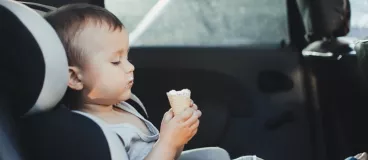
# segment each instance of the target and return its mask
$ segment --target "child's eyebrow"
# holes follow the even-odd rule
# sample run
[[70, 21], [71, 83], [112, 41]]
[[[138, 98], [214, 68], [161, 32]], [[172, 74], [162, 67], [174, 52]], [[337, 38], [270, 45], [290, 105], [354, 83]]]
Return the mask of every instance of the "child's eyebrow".
[[112, 56], [117, 56], [115, 55], [123, 56], [123, 54], [127, 54], [126, 55], [129, 53], [130, 47], [128, 47], [128, 48], [125, 53], [125, 49], [124, 48], [120, 48], [119, 50], [112, 52]]

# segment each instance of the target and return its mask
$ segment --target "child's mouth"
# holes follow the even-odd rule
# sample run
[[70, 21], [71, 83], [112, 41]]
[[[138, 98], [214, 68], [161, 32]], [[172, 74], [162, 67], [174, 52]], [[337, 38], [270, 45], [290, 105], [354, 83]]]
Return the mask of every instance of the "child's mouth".
[[129, 81], [128, 85], [125, 87], [129, 89], [132, 88], [132, 87], [134, 83], [133, 81]]
[[133, 85], [134, 83], [134, 81], [131, 81], [127, 84], [129, 85]]
[[134, 78], [130, 78], [130, 82], [129, 80], [128, 85], [127, 87], [130, 88], [133, 86], [134, 82]]

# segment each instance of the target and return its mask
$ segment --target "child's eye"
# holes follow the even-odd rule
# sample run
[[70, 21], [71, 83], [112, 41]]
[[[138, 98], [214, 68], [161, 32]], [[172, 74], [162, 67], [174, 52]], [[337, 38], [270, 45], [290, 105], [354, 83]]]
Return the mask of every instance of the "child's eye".
[[114, 65], [118, 65], [122, 62], [119, 61], [115, 61], [117, 62], [110, 62]]

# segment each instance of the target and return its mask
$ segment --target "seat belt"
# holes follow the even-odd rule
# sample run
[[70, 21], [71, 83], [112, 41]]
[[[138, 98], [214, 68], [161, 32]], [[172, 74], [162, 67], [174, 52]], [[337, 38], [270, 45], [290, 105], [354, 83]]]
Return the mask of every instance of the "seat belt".
[[130, 99], [126, 101], [126, 102], [132, 106], [143, 116], [147, 119], [149, 118], [148, 113], [145, 107], [138, 97], [134, 94], [132, 92]]

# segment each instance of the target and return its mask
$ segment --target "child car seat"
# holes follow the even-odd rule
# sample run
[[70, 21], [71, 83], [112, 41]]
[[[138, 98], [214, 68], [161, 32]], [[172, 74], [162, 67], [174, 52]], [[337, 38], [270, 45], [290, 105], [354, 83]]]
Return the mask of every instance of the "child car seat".
[[57, 104], [63, 96], [66, 90], [68, 77], [67, 62], [64, 49], [56, 33], [50, 25], [35, 11], [17, 1], [2, 0], [0, 3], [0, 24], [1, 53], [0, 64], [3, 86], [2, 91], [6, 93], [5, 99], [8, 103], [5, 107], [14, 123], [13, 127], [20, 145], [20, 151], [18, 152], [23, 159], [48, 160], [87, 160], [121, 160], [128, 159], [127, 155], [120, 150], [125, 149], [117, 135], [101, 126], [99, 123], [84, 116], [70, 111]]

